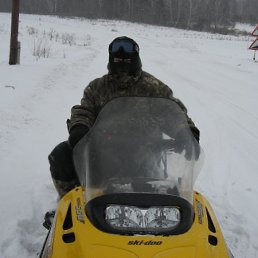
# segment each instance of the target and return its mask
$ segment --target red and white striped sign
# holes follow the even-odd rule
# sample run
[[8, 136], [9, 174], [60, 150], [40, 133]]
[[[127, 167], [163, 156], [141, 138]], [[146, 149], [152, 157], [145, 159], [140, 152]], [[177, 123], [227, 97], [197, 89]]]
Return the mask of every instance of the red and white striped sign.
[[256, 38], [256, 40], [250, 45], [249, 49], [254, 50], [258, 50], [258, 38]]
[[254, 30], [251, 35], [254, 36], [258, 37], [258, 24]]

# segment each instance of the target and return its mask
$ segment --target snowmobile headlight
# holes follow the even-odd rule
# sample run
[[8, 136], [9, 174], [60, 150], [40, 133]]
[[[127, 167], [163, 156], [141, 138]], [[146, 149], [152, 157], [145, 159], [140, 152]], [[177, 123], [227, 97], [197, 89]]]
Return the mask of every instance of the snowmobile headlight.
[[180, 212], [178, 208], [174, 207], [154, 207], [148, 209], [145, 215], [145, 224], [147, 228], [173, 229], [179, 225], [181, 218]]
[[151, 207], [147, 209], [135, 207], [135, 206], [114, 205], [110, 205], [106, 207], [105, 218], [107, 223], [114, 228], [119, 229], [132, 229], [138, 231], [143, 231], [164, 229], [168, 229], [172, 230], [179, 225], [181, 217], [180, 210], [176, 207]]
[[106, 208], [106, 219], [107, 223], [111, 225], [113, 227], [118, 229], [121, 228], [137, 228], [142, 227], [143, 223], [143, 216], [140, 209], [136, 207], [132, 206], [115, 205], [111, 205]]

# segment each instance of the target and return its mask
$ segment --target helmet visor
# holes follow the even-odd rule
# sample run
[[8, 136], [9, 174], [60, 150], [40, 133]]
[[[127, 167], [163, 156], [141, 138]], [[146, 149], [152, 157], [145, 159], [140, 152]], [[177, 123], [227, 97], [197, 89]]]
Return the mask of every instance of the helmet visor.
[[134, 42], [127, 40], [115, 40], [111, 45], [109, 51], [111, 54], [118, 53], [116, 52], [123, 51], [125, 53], [130, 53], [128, 54], [137, 53], [139, 52], [139, 48]]

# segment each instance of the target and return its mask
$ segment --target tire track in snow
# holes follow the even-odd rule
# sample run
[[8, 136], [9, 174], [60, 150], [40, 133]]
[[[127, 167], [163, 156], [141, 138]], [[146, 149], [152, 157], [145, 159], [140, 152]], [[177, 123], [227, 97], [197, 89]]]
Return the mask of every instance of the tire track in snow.
[[[24, 182], [21, 178], [28, 177], [29, 180], [25, 183], [24, 188], [29, 189], [19, 195], [18, 199], [12, 201], [12, 205], [1, 212], [0, 219], [2, 221], [8, 216], [9, 223], [6, 228], [4, 227], [1, 234], [4, 239], [1, 241], [0, 252], [6, 256], [5, 258], [12, 258], [17, 255], [8, 256], [17, 252], [23, 257], [35, 257], [36, 253], [41, 247], [45, 231], [41, 225], [45, 211], [52, 207], [47, 207], [46, 199], [46, 195], [49, 195], [48, 200], [56, 200], [56, 195], [51, 182], [47, 166], [47, 154], [46, 150], [45, 160], [37, 159], [37, 157], [31, 157], [31, 152], [33, 149], [33, 142], [26, 142], [32, 137], [36, 137], [39, 142], [39, 149], [48, 149], [49, 139], [49, 127], [56, 120], [57, 114], [54, 103], [60, 101], [55, 99], [57, 95], [55, 91], [60, 91], [60, 96], [66, 96], [73, 91], [77, 91], [81, 94], [83, 90], [83, 86], [77, 84], [81, 83], [87, 75], [90, 66], [98, 56], [98, 53], [92, 51], [86, 56], [79, 56], [73, 60], [69, 60], [65, 63], [59, 64], [55, 67], [40, 81], [39, 85], [35, 85], [35, 89], [26, 102], [22, 106], [18, 107], [22, 115], [17, 118], [14, 113], [14, 119], [10, 119], [6, 125], [6, 131], [9, 135], [2, 135], [6, 142], [2, 146], [1, 153], [10, 153], [7, 157], [1, 155], [0, 161], [4, 169], [5, 177], [5, 181], [12, 181], [12, 189], [20, 188], [20, 182]], [[12, 155], [15, 160], [16, 157], [16, 166], [20, 163], [34, 161], [29, 164], [30, 168], [26, 171], [21, 164], [21, 170], [14, 178], [12, 175], [12, 164], [7, 164], [9, 159], [9, 155]], [[7, 199], [9, 191], [8, 184], [1, 188], [1, 198]], [[47, 114], [43, 115], [45, 105], [53, 105], [53, 114]], [[27, 145], [27, 149], [22, 152], [18, 151], [14, 152], [12, 148], [14, 145], [19, 146]], [[42, 182], [42, 175], [38, 178], [39, 172], [46, 173], [47, 182]], [[18, 218], [15, 210], [23, 210], [24, 206], [27, 210], [23, 215], [22, 211]], [[5, 112], [3, 115], [7, 117], [11, 117], [11, 112]], [[14, 246], [20, 246], [20, 250], [11, 250]], [[59, 105], [67, 105], [61, 99]], [[23, 216], [28, 213], [32, 214], [29, 218]], [[28, 129], [33, 132], [36, 135], [31, 135]], [[34, 132], [40, 130], [40, 136]], [[53, 201], [49, 201], [49, 205], [53, 206]], [[65, 132], [65, 119], [63, 124]], [[48, 121], [51, 115], [54, 117]], [[84, 73], [83, 77], [78, 76]], [[22, 197], [22, 202], [18, 201]], [[62, 106], [59, 110], [63, 111]], [[46, 171], [41, 170], [45, 167]], [[38, 155], [42, 154], [40, 150]], [[53, 125], [53, 128], [57, 126]]]

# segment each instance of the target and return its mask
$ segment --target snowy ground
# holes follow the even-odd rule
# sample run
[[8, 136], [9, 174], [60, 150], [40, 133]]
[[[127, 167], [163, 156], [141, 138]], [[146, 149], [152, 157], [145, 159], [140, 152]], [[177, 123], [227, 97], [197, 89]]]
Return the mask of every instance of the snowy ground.
[[[209, 199], [221, 224], [224, 235], [236, 258], [251, 258], [258, 257], [258, 208], [257, 204], [258, 190], [258, 148], [258, 87], [257, 78], [258, 64], [252, 60], [253, 52], [246, 50], [254, 38], [226, 36], [121, 22], [60, 19], [53, 17], [25, 15], [20, 16], [21, 65], [13, 66], [8, 65], [10, 29], [10, 15], [0, 13], [0, 169], [1, 173], [0, 188], [0, 258], [24, 258], [35, 257], [41, 246], [46, 232], [41, 226], [43, 216], [46, 210], [55, 207], [57, 197], [51, 181], [48, 169], [47, 155], [57, 143], [67, 138], [65, 121], [69, 117], [71, 106], [79, 103], [84, 88], [89, 81], [105, 73], [108, 58], [107, 47], [110, 41], [117, 36], [124, 35], [133, 37], [140, 45], [144, 69], [158, 77], [172, 88], [176, 97], [180, 98], [188, 108], [189, 114], [201, 130], [201, 143], [206, 155], [206, 160], [202, 172], [197, 181], [196, 188]], [[40, 57], [42, 47], [46, 48], [47, 59]]]

